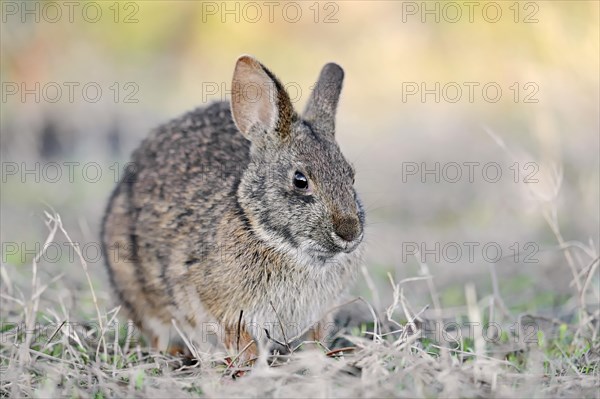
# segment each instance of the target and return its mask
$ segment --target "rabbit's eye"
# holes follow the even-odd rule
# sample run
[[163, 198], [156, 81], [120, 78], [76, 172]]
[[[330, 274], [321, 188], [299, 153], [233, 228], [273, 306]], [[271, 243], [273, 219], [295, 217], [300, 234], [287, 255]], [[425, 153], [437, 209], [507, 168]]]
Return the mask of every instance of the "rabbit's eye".
[[299, 189], [306, 190], [308, 187], [308, 180], [306, 176], [300, 172], [296, 171], [293, 178], [293, 183], [295, 187]]

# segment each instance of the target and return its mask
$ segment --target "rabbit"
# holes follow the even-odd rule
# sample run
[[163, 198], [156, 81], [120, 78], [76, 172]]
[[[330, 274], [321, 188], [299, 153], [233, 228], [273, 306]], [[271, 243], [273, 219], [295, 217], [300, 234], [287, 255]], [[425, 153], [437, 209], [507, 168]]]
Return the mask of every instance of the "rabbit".
[[276, 76], [252, 56], [244, 55], [236, 59], [230, 101], [216, 102], [194, 110], [155, 129], [132, 154], [132, 161], [110, 197], [102, 223], [102, 245], [111, 284], [124, 312], [146, 336], [154, 349], [176, 354], [184, 351], [181, 335], [198, 336], [201, 329], [211, 329], [230, 352], [246, 350], [247, 359], [276, 344], [283, 345], [307, 334], [314, 340], [325, 340], [333, 319], [331, 314], [356, 279], [364, 252], [365, 211], [354, 187], [354, 169], [344, 156], [335, 140], [335, 116], [344, 76], [343, 68], [334, 63], [325, 64], [302, 115], [295, 112], [288, 94]]

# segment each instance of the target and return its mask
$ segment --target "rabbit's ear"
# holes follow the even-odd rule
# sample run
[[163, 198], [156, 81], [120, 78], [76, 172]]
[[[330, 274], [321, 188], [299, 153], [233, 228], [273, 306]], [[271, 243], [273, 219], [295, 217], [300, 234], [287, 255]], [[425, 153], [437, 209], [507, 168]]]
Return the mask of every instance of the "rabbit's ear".
[[322, 69], [318, 80], [313, 90], [303, 115], [303, 118], [310, 123], [317, 132], [323, 134], [334, 134], [335, 126], [335, 115], [344, 77], [344, 71], [340, 66], [334, 63], [328, 63]]
[[287, 93], [281, 84], [271, 72], [251, 56], [245, 55], [238, 59], [235, 67], [232, 84], [231, 107], [232, 114], [235, 124], [243, 135], [252, 141], [266, 137], [275, 137], [281, 139], [287, 137], [290, 133], [291, 126], [294, 113], [292, 105]]

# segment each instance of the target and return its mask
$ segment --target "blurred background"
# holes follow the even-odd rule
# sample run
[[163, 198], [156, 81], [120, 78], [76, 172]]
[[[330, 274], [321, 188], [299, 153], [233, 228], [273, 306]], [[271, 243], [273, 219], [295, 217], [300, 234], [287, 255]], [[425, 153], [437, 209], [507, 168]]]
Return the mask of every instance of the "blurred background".
[[[472, 281], [482, 296], [493, 292], [492, 271], [498, 276], [497, 289], [511, 309], [551, 312], [567, 305], [574, 291], [563, 248], [584, 265], [596, 255], [599, 239], [599, 3], [590, 1], [500, 2], [403, 2], [381, 1], [297, 2], [211, 2], [169, 1], [125, 2], [6, 2], [2, 3], [1, 75], [2, 87], [1, 122], [2, 191], [1, 200], [2, 263], [13, 280], [29, 284], [32, 259], [47, 235], [43, 211], [52, 209], [59, 213], [73, 240], [82, 244], [101, 302], [109, 299], [103, 262], [99, 256], [98, 233], [103, 210], [130, 153], [154, 126], [211, 101], [227, 100], [235, 59], [242, 54], [253, 54], [285, 83], [298, 110], [302, 110], [321, 67], [330, 60], [343, 66], [346, 76], [337, 119], [337, 140], [357, 171], [357, 188], [368, 211], [366, 274], [352, 291], [382, 306], [391, 296], [390, 275], [395, 281], [432, 274], [441, 307], [464, 304], [464, 284]], [[59, 247], [39, 263], [39, 274], [48, 280], [64, 272], [62, 288], [58, 291], [67, 301], [85, 282], [82, 272], [68, 260], [67, 247]], [[426, 280], [406, 284], [404, 294], [419, 309], [432, 301]]]

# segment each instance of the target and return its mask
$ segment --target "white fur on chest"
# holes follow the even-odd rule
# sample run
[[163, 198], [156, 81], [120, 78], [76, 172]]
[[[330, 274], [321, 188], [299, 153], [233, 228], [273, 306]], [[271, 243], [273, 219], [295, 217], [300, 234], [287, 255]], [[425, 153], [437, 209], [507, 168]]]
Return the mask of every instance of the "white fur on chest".
[[337, 305], [341, 296], [350, 286], [356, 275], [358, 264], [358, 254], [347, 254], [341, 253], [325, 262], [309, 255], [301, 255], [295, 258], [294, 270], [286, 281], [274, 280], [269, 283], [267, 295], [260, 295], [263, 299], [245, 313], [244, 318], [246, 329], [258, 340], [266, 339], [268, 330], [268, 336], [280, 342], [289, 342], [303, 334], [322, 318]]

